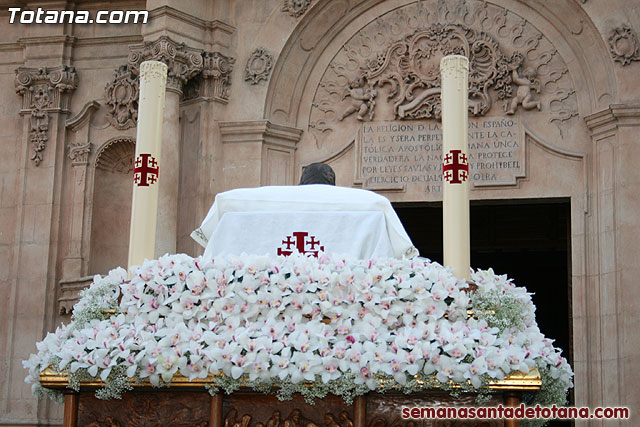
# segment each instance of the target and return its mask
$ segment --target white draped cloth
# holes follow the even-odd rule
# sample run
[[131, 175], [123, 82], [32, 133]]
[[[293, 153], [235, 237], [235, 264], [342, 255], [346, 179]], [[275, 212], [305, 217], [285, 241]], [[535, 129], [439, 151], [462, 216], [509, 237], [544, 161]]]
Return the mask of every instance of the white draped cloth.
[[225, 253], [238, 255], [242, 253], [257, 254], [286, 255], [294, 251], [315, 255], [319, 251], [348, 255], [361, 259], [385, 257], [410, 258], [419, 255], [387, 198], [370, 191], [326, 185], [316, 184], [296, 186], [273, 186], [237, 189], [218, 194], [208, 214], [199, 228], [190, 235], [205, 248], [205, 259]]

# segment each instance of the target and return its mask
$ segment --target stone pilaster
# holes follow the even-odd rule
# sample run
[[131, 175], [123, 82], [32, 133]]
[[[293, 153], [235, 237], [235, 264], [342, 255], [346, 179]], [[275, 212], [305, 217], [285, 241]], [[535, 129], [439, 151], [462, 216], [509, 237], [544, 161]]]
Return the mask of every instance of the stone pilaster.
[[295, 175], [294, 164], [294, 157], [296, 146], [302, 136], [302, 130], [272, 123], [265, 120], [260, 121], [232, 122], [223, 122], [219, 123], [220, 132], [223, 149], [223, 161], [226, 169], [224, 179], [224, 189], [231, 189], [239, 186], [288, 185], [294, 184]]
[[32, 149], [31, 159], [38, 167], [43, 159], [43, 153], [49, 140], [49, 134], [51, 113], [68, 112], [69, 101], [71, 93], [77, 86], [78, 81], [74, 66], [61, 65], [56, 67], [31, 68], [21, 67], [16, 70], [15, 84], [17, 93], [22, 96], [22, 107], [20, 114], [29, 117], [29, 132], [28, 139]]
[[592, 163], [590, 204], [592, 213], [587, 221], [588, 234], [587, 267], [587, 327], [588, 335], [587, 368], [589, 384], [589, 402], [575, 402], [592, 406], [633, 406], [640, 398], [640, 392], [634, 385], [640, 381], [640, 374], [638, 370], [640, 341], [637, 331], [640, 326], [640, 315], [637, 308], [640, 303], [640, 288], [637, 283], [640, 268], [637, 262], [637, 255], [640, 251], [640, 218], [637, 214], [640, 210], [640, 171], [637, 166], [640, 152], [637, 136], [640, 129], [640, 105], [615, 104], [584, 118], [592, 136]]
[[[15, 89], [22, 102], [19, 114], [22, 118], [22, 129], [17, 140], [20, 145], [19, 155], [16, 159], [16, 184], [15, 216], [20, 219], [15, 223], [11, 280], [8, 292], [6, 310], [2, 313], [8, 330], [6, 356], [0, 361], [7, 370], [3, 373], [1, 419], [33, 419], [48, 416], [49, 411], [46, 404], [27, 399], [28, 387], [24, 388], [24, 372], [21, 362], [33, 347], [33, 343], [43, 338], [43, 332], [52, 328], [55, 315], [56, 280], [59, 243], [58, 239], [61, 226], [61, 200], [64, 171], [65, 141], [64, 119], [69, 112], [71, 94], [78, 85], [78, 77], [74, 68], [65, 64], [51, 67], [21, 67], [16, 70]], [[33, 63], [33, 59], [25, 61]]]
[[58, 310], [60, 314], [70, 314], [73, 306], [77, 300], [77, 295], [79, 290], [89, 285], [91, 277], [87, 276], [86, 242], [88, 238], [86, 234], [87, 224], [87, 195], [90, 185], [89, 178], [89, 161], [94, 145], [90, 140], [90, 122], [93, 115], [101, 105], [95, 101], [87, 102], [77, 115], [65, 121], [67, 132], [67, 157], [70, 161], [72, 178], [71, 195], [70, 200], [71, 204], [68, 237], [60, 240], [68, 243], [64, 249], [64, 254], [57, 298], [58, 302]]
[[[88, 142], [70, 143], [67, 147], [68, 157], [71, 161], [73, 177], [71, 216], [70, 239], [63, 261], [62, 279], [59, 284], [58, 301], [58, 314], [71, 314], [73, 306], [77, 301], [79, 291], [90, 285], [92, 277], [86, 277], [78, 278], [85, 273], [83, 250], [85, 220], [85, 196], [87, 188], [87, 170], [89, 163], [89, 157], [93, 144]], [[75, 279], [64, 280], [70, 277]]]

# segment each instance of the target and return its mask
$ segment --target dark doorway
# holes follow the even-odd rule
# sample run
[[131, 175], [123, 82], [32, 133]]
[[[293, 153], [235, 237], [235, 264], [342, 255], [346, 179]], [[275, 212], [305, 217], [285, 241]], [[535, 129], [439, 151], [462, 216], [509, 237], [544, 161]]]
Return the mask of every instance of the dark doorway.
[[[572, 363], [570, 287], [570, 203], [568, 199], [537, 199], [525, 200], [472, 201], [470, 213], [471, 243], [471, 268], [492, 269], [498, 274], [506, 274], [518, 286], [526, 287], [528, 291], [534, 293], [533, 300], [537, 308], [536, 317], [539, 327], [544, 335], [555, 340], [554, 345], [563, 349], [563, 355]], [[393, 205], [414, 244], [423, 256], [442, 263], [443, 259], [442, 238], [442, 203], [408, 203]]]

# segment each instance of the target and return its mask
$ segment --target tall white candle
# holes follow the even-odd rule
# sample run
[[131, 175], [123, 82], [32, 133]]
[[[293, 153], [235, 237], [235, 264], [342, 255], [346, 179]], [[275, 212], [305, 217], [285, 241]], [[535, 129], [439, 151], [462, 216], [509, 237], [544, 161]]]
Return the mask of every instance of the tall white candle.
[[466, 57], [458, 55], [451, 55], [442, 58], [440, 65], [442, 83], [441, 88], [443, 143], [443, 233], [444, 265], [452, 268], [455, 275], [461, 279], [470, 279], [470, 235], [469, 212], [469, 173], [468, 150], [468, 77], [469, 63]]
[[163, 165], [159, 164], [161, 152], [163, 113], [167, 75], [167, 67], [164, 63], [156, 61], [145, 61], [140, 66], [140, 89], [136, 145], [134, 163], [134, 176], [128, 263], [129, 269], [135, 265], [141, 265], [145, 259], [153, 259], [156, 236], [156, 228], [158, 208], [158, 180], [162, 177], [161, 170]]

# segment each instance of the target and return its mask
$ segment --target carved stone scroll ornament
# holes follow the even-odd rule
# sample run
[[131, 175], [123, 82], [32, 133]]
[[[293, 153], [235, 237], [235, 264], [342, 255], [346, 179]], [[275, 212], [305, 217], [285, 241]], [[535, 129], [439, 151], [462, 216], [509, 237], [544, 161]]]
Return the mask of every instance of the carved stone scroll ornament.
[[627, 25], [614, 29], [609, 38], [609, 43], [612, 56], [615, 61], [621, 62], [623, 66], [629, 65], [633, 61], [640, 60], [639, 52], [640, 46], [635, 32]]
[[184, 84], [197, 75], [203, 70], [203, 56], [201, 50], [188, 47], [183, 43], [179, 44], [165, 36], [163, 36], [152, 42], [146, 42], [136, 45], [131, 46], [128, 59], [128, 64], [130, 69], [134, 74], [139, 75], [139, 67], [142, 62], [148, 60], [154, 60], [162, 62], [168, 66], [167, 89], [179, 92], [181, 93]]
[[88, 162], [88, 157], [92, 147], [91, 141], [86, 143], [69, 144], [68, 149], [69, 151], [68, 156], [72, 161], [72, 165], [86, 165]]
[[114, 80], [106, 85], [106, 103], [108, 107], [107, 118], [108, 122], [117, 129], [122, 130], [128, 129], [136, 126], [138, 111], [139, 85], [138, 76], [132, 73], [128, 65], [122, 65], [116, 70]]
[[262, 48], [257, 48], [251, 55], [245, 67], [245, 75], [244, 80], [249, 81], [254, 85], [263, 80], [267, 80], [272, 68], [273, 56], [264, 49]]
[[541, 108], [540, 103], [534, 99], [531, 90], [540, 91], [534, 67], [524, 67], [524, 55], [517, 51], [509, 57], [504, 54], [495, 40], [485, 32], [477, 31], [462, 25], [447, 25], [435, 24], [425, 29], [420, 29], [404, 39], [392, 43], [372, 60], [367, 60], [364, 69], [351, 79], [344, 91], [343, 99], [350, 98], [350, 103], [338, 116], [339, 121], [356, 112], [358, 120], [373, 119], [378, 92], [376, 88], [389, 87], [387, 98], [392, 103], [396, 119], [441, 118], [439, 61], [444, 55], [457, 54], [467, 56], [470, 60], [469, 87], [469, 111], [475, 116], [483, 116], [490, 110], [493, 101], [489, 90], [494, 89], [498, 99], [505, 101], [505, 111], [512, 115], [520, 104], [524, 109]]
[[67, 111], [71, 92], [77, 87], [78, 83], [77, 75], [74, 67], [65, 65], [55, 67], [31, 68], [21, 67], [17, 69], [15, 82], [16, 92], [22, 96], [22, 107], [21, 114], [29, 113], [30, 127], [29, 139], [33, 152], [31, 159], [37, 167], [41, 163], [44, 150], [48, 141], [49, 122], [50, 118], [49, 113], [54, 112]]
[[284, 0], [284, 2], [282, 10], [289, 13], [291, 16], [298, 17], [304, 14], [311, 4], [312, 0]]

